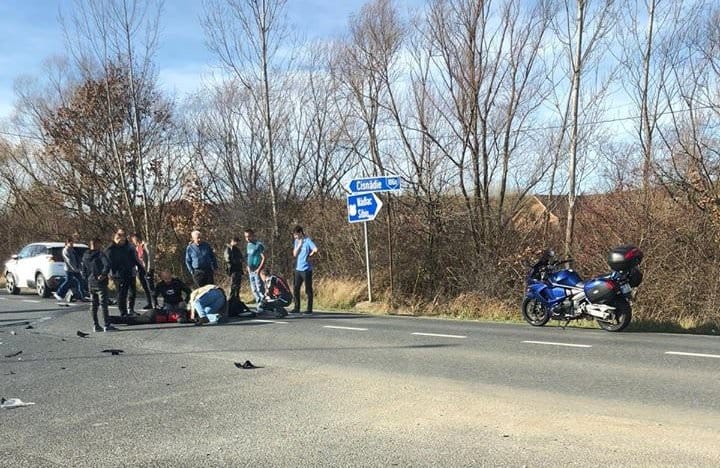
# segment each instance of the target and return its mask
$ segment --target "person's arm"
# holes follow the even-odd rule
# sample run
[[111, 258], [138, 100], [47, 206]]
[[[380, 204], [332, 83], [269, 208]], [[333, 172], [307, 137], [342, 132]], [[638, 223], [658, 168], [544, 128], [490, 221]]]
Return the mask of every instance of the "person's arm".
[[192, 261], [192, 252], [191, 245], [188, 245], [186, 249], [185, 260], [186, 267], [188, 271], [191, 275], [193, 274]]
[[213, 271], [217, 270], [218, 269], [218, 265], [216, 257], [213, 248], [208, 244], [209, 251], [211, 260], [211, 267]]
[[81, 262], [81, 270], [80, 270], [82, 277], [86, 280], [84, 281], [88, 281], [89, 277], [89, 269], [87, 264], [89, 260], [89, 256], [85, 255], [83, 255]]
[[295, 239], [294, 247], [293, 252], [293, 257], [297, 257], [301, 248], [303, 244], [304, 238], [302, 239]]
[[108, 256], [104, 254], [101, 254], [100, 258], [102, 266], [102, 270], [101, 273], [97, 279], [101, 280], [107, 277], [109, 274], [111, 270], [111, 265]]
[[307, 241], [308, 243], [309, 241], [308, 247], [309, 245], [310, 251], [309, 256], [313, 256], [314, 255], [318, 252], [318, 248], [317, 247], [312, 240], [308, 238]]
[[184, 298], [186, 303], [189, 303], [191, 294], [191, 291], [189, 287], [183, 282], [179, 280], [179, 283], [181, 287], [181, 291], [185, 294], [185, 298]]
[[257, 269], [255, 270], [259, 272], [263, 270], [266, 258], [264, 254], [264, 245], [261, 244], [259, 247], [260, 251], [259, 252], [261, 261]]

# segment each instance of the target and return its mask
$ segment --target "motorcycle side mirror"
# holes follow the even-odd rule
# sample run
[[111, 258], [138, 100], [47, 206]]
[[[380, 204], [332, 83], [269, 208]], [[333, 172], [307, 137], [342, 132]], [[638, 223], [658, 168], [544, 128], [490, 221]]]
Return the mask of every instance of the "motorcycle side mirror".
[[19, 258], [17, 254], [15, 254], [11, 256], [12, 261], [13, 260], [17, 260]]

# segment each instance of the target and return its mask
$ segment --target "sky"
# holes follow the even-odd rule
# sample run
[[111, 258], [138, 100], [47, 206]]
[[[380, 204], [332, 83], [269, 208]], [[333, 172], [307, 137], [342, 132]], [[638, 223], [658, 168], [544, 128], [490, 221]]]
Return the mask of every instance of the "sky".
[[[71, 0], [0, 0], [0, 122], [11, 115], [15, 98], [13, 89], [15, 80], [24, 75], [38, 77], [42, 72], [42, 61], [52, 56], [65, 55], [62, 29], [59, 21], [60, 11], [65, 15], [71, 14], [75, 2]], [[199, 19], [203, 13], [203, 2], [199, 0], [166, 0], [161, 27], [161, 36], [157, 59], [160, 83], [162, 87], [181, 96], [199, 88], [201, 77], [213, 68], [216, 60], [204, 44], [204, 35]], [[367, 0], [288, 0], [287, 7], [288, 19], [294, 31], [309, 39], [334, 38], [346, 32], [349, 17], [358, 11]], [[401, 0], [396, 3], [401, 11], [425, 3], [421, 0]]]

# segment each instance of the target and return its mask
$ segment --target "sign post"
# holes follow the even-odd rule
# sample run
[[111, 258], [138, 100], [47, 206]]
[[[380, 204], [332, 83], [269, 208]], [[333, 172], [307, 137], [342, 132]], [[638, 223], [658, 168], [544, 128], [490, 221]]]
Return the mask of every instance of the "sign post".
[[347, 198], [348, 222], [353, 223], [363, 222], [365, 249], [366, 270], [368, 289], [368, 301], [372, 303], [371, 274], [367, 222], [375, 219], [383, 205], [382, 201], [375, 195], [375, 192], [393, 192], [401, 190], [400, 179], [398, 176], [381, 176], [356, 179], [351, 180], [348, 187], [351, 193]]

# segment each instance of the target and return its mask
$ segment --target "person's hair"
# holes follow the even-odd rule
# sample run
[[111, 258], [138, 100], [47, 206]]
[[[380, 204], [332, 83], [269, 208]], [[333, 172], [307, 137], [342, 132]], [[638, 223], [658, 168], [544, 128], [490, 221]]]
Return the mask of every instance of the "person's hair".
[[72, 243], [74, 243], [74, 239], [70, 237], [67, 237], [65, 241], [65, 243], [66, 245]]
[[142, 241], [143, 239], [141, 234], [136, 232], [137, 233], [133, 233], [131, 237], [135, 237], [137, 240]]
[[92, 238], [89, 243], [91, 249], [95, 249], [97, 247], [101, 245], [101, 240], [97, 237], [93, 238]]
[[234, 242], [239, 243], [240, 241], [239, 237], [235, 236], [231, 238], [231, 241]]
[[303, 228], [299, 225], [296, 225], [293, 229], [293, 234], [301, 234], [305, 235], [304, 234]]
[[267, 268], [263, 268], [260, 273], [261, 275], [266, 276], [271, 276], [271, 271]]
[[194, 237], [201, 234], [201, 231], [196, 229], [191, 232], [191, 237]]
[[248, 234], [253, 235], [255, 234], [254, 230], [251, 228], [246, 228], [244, 231], [244, 233]]

